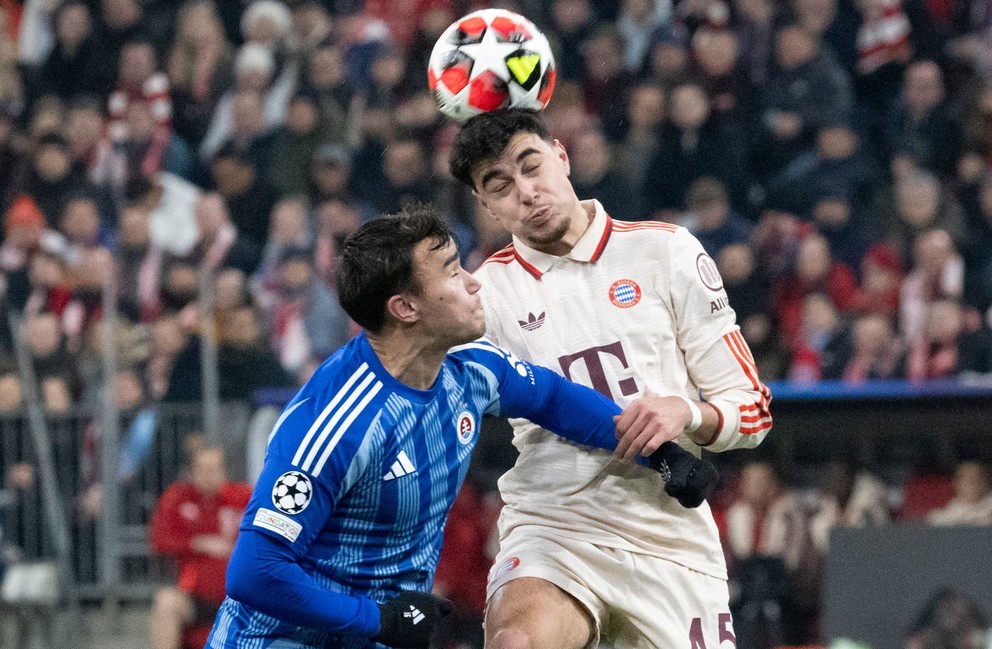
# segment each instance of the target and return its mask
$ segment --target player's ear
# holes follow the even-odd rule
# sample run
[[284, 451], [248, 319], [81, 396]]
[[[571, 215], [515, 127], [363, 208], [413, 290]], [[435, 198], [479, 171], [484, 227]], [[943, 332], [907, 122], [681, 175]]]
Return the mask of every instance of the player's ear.
[[566, 175], [570, 175], [570, 162], [569, 157], [562, 143], [558, 139], [554, 139], [552, 145], [558, 159], [562, 162]]
[[398, 322], [406, 324], [413, 324], [419, 320], [419, 315], [416, 306], [410, 299], [407, 293], [393, 295], [387, 302], [386, 307], [387, 313]]

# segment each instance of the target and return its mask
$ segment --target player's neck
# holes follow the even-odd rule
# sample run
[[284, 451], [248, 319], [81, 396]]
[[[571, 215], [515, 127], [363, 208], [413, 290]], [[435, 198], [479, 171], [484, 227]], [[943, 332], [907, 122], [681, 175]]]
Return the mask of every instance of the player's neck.
[[447, 349], [439, 349], [430, 341], [415, 338], [396, 331], [375, 336], [367, 335], [370, 345], [386, 371], [394, 378], [408, 387], [420, 390], [428, 390], [434, 386], [442, 364], [447, 354]]

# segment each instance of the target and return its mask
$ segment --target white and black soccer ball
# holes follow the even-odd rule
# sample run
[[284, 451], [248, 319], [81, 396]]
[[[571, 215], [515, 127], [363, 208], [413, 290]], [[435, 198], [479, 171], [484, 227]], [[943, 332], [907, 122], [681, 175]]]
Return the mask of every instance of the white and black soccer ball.
[[272, 494], [272, 500], [275, 507], [284, 513], [292, 515], [298, 514], [305, 510], [311, 500], [313, 491], [311, 481], [305, 474], [295, 471], [289, 471], [280, 476], [275, 483]]
[[506, 107], [522, 108], [536, 111], [543, 109], [551, 98], [555, 83], [555, 61], [546, 36], [528, 19], [516, 13], [501, 9], [484, 9], [469, 14], [456, 21], [443, 32], [433, 48], [428, 68], [428, 82], [441, 112], [461, 123], [478, 114]]

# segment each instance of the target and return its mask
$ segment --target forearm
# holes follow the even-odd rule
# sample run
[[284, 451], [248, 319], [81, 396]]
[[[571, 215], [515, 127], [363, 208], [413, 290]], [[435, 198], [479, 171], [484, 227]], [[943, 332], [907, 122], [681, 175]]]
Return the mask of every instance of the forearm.
[[613, 402], [588, 388], [570, 382], [549, 371], [547, 371], [553, 382], [543, 402], [532, 412], [522, 415], [535, 423], [567, 439], [584, 445], [611, 451], [617, 448], [616, 428], [612, 417], [621, 414], [621, 409]]
[[289, 624], [335, 633], [371, 637], [378, 633], [380, 622], [378, 604], [365, 597], [336, 593], [322, 587], [296, 563], [290, 559], [282, 547], [261, 532], [242, 530], [232, 554], [227, 573], [227, 591], [231, 598]]

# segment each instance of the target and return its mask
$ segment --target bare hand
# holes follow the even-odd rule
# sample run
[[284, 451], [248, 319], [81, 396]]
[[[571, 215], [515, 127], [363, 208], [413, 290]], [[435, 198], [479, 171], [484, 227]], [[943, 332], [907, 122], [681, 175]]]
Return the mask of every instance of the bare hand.
[[677, 397], [646, 396], [632, 402], [620, 416], [614, 417], [618, 442], [615, 456], [628, 462], [638, 455], [649, 456], [665, 442], [673, 440], [682, 434], [686, 425], [691, 421], [692, 415], [684, 401]]
[[216, 558], [224, 559], [230, 556], [233, 546], [229, 540], [219, 535], [201, 535], [193, 538], [192, 545], [194, 551], [198, 553], [207, 555]]

